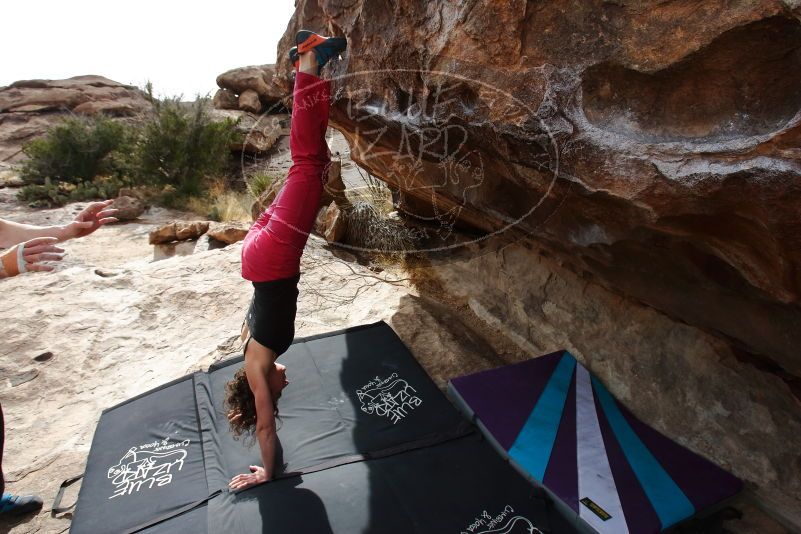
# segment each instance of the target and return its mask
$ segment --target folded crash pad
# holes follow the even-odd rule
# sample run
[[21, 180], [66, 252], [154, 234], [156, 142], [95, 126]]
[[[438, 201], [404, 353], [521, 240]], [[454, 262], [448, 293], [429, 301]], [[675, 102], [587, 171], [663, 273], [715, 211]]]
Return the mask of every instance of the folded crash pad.
[[585, 531], [614, 534], [660, 532], [736, 494], [743, 486], [740, 480], [641, 422], [610, 394], [603, 384], [568, 352], [561, 351], [516, 364], [453, 379], [448, 386], [448, 394], [466, 414], [477, 422], [482, 431], [496, 447], [519, 471], [554, 495], [566, 515], [572, 514], [577, 526]]
[[352, 533], [356, 532], [407, 533], [571, 532], [571, 526], [550, 510], [541, 494], [502, 458], [450, 403], [387, 324], [380, 322], [296, 340], [279, 361], [285, 364], [290, 382], [279, 402], [277, 472], [276, 480], [235, 494], [226, 490], [230, 478], [261, 462], [259, 448], [252, 439], [233, 440], [223, 406], [225, 384], [242, 365], [242, 356], [212, 366], [208, 372], [196, 372], [102, 412], [94, 438], [70, 531], [77, 534], [145, 532], [150, 533]]

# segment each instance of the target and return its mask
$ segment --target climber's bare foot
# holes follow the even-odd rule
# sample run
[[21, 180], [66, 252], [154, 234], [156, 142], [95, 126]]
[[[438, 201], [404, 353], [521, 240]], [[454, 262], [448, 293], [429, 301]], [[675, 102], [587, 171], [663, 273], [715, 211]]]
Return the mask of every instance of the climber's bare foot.
[[316, 55], [313, 49], [306, 52], [299, 54], [299, 64], [298, 70], [302, 72], [316, 76], [318, 75], [318, 63]]

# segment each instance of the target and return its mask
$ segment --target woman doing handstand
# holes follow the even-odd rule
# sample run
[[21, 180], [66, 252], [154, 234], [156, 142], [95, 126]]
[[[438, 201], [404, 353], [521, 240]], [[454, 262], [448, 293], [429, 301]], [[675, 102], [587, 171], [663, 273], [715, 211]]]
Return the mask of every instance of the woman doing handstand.
[[284, 185], [270, 206], [251, 227], [244, 241], [242, 251], [242, 276], [253, 283], [254, 293], [246, 319], [245, 363], [226, 386], [227, 415], [234, 435], [238, 436], [253, 431], [260, 447], [263, 466], [250, 466], [251, 473], [235, 475], [229, 485], [232, 490], [239, 490], [271, 480], [274, 474], [277, 402], [287, 384], [286, 367], [275, 361], [288, 348], [293, 340], [300, 271], [300, 259], [314, 221], [330, 163], [330, 154], [325, 138], [329, 115], [330, 95], [330, 81], [319, 79], [320, 69], [329, 59], [337, 57], [346, 48], [346, 39], [338, 37], [324, 37], [302, 29], [296, 36], [297, 46], [289, 52], [296, 69], [290, 132], [290, 150], [293, 162]]

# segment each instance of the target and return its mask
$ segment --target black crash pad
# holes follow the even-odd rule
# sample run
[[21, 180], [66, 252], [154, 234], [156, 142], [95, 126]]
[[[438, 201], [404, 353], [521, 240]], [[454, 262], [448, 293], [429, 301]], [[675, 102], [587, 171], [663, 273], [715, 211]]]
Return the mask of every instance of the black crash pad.
[[142, 532], [153, 533], [295, 533], [300, 532], [461, 533], [572, 532], [571, 528], [553, 513], [540, 493], [501, 458], [447, 400], [386, 322], [378, 322], [296, 340], [279, 360], [286, 365], [290, 383], [281, 397], [277, 480], [236, 494], [226, 490], [231, 477], [260, 462], [259, 447], [250, 440], [233, 440], [223, 409], [224, 386], [243, 362], [240, 356], [172, 382], [104, 411], [95, 433], [71, 529], [74, 534]]

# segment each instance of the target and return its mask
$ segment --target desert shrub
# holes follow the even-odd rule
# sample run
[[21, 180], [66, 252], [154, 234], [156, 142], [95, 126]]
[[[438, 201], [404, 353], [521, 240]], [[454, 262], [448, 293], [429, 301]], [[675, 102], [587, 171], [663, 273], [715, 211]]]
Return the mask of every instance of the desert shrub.
[[17, 197], [22, 201], [28, 203], [29, 207], [47, 208], [61, 206], [69, 200], [69, 191], [65, 182], [52, 182], [47, 177], [44, 184], [30, 184], [22, 187], [17, 193]]
[[223, 222], [239, 221], [244, 222], [251, 222], [250, 207], [252, 200], [247, 192], [230, 191], [228, 182], [221, 179], [210, 180], [208, 187], [204, 193], [198, 196], [186, 197], [177, 196], [175, 191], [171, 188], [167, 188], [169, 198], [165, 199], [164, 193], [158, 203], [174, 208], [192, 212], [206, 219]]
[[254, 174], [247, 179], [247, 188], [251, 196], [256, 199], [260, 197], [262, 193], [268, 189], [272, 185], [276, 178], [274, 175], [262, 172]]
[[397, 261], [399, 257], [415, 250], [423, 235], [419, 229], [408, 226], [398, 216], [392, 201], [392, 194], [387, 184], [368, 173], [359, 172], [366, 186], [351, 191], [348, 195], [351, 205], [346, 215], [347, 221], [346, 241], [351, 245], [365, 249], [374, 256], [381, 258], [389, 263]]
[[133, 133], [131, 127], [101, 116], [93, 118], [71, 117], [53, 127], [42, 137], [26, 144], [23, 149], [28, 158], [22, 166], [20, 174], [24, 181], [30, 184], [45, 185], [47, 178], [54, 182], [78, 183], [92, 180], [99, 175], [121, 175], [126, 173], [126, 160], [123, 155], [128, 153]]
[[370, 252], [385, 254], [402, 254], [408, 251], [413, 251], [420, 238], [419, 230], [407, 226], [399, 219], [381, 213], [382, 206], [377, 206], [368, 200], [355, 200], [347, 214], [347, 234], [346, 239], [349, 244], [363, 248]]
[[230, 222], [234, 221], [247, 222], [251, 221], [250, 207], [252, 200], [249, 194], [227, 191], [212, 198], [211, 208], [208, 213], [210, 219], [223, 222]]
[[33, 206], [44, 207], [58, 206], [70, 201], [115, 197], [121, 187], [137, 185], [153, 191], [155, 201], [171, 208], [188, 209], [188, 201], [194, 198], [195, 208], [205, 203], [211, 209], [216, 202], [221, 217], [226, 217], [236, 203], [232, 199], [214, 200], [225, 190], [221, 189], [215, 195], [209, 193], [209, 186], [230, 170], [230, 144], [235, 132], [236, 121], [228, 119], [221, 122], [213, 120], [210, 113], [209, 99], [200, 97], [193, 103], [181, 103], [178, 97], [159, 100], [152, 95], [152, 85], [148, 84], [146, 93], [153, 104], [153, 112], [132, 123], [116, 122], [102, 116], [86, 118], [69, 118], [49, 130], [45, 136], [28, 144], [24, 149], [28, 159], [22, 166], [21, 175], [28, 185], [19, 192], [19, 198]]
[[70, 191], [70, 201], [80, 201], [115, 198], [119, 195], [120, 189], [130, 187], [134, 184], [126, 178], [122, 178], [114, 176], [99, 176], [90, 181], [85, 181], [78, 184]]
[[122, 178], [111, 176], [104, 176], [81, 182], [76, 184], [62, 181], [53, 181], [46, 177], [43, 184], [30, 184], [21, 188], [17, 194], [18, 198], [32, 207], [41, 208], [49, 208], [61, 206], [68, 202], [73, 202], [112, 198], [117, 196], [121, 188], [131, 186], [130, 182]]
[[232, 120], [217, 122], [212, 119], [208, 109], [208, 98], [199, 98], [193, 103], [182, 103], [177, 97], [160, 100], [153, 98], [154, 114], [143, 126], [137, 145], [136, 158], [138, 182], [173, 186], [175, 190], [174, 197], [201, 196], [207, 188], [210, 180], [224, 173], [230, 160], [230, 145], [236, 122]]
[[369, 173], [365, 176], [361, 175], [366, 185], [366, 199], [373, 207], [378, 214], [382, 216], [386, 216], [395, 209], [392, 200], [391, 192], [386, 183], [376, 178]]

